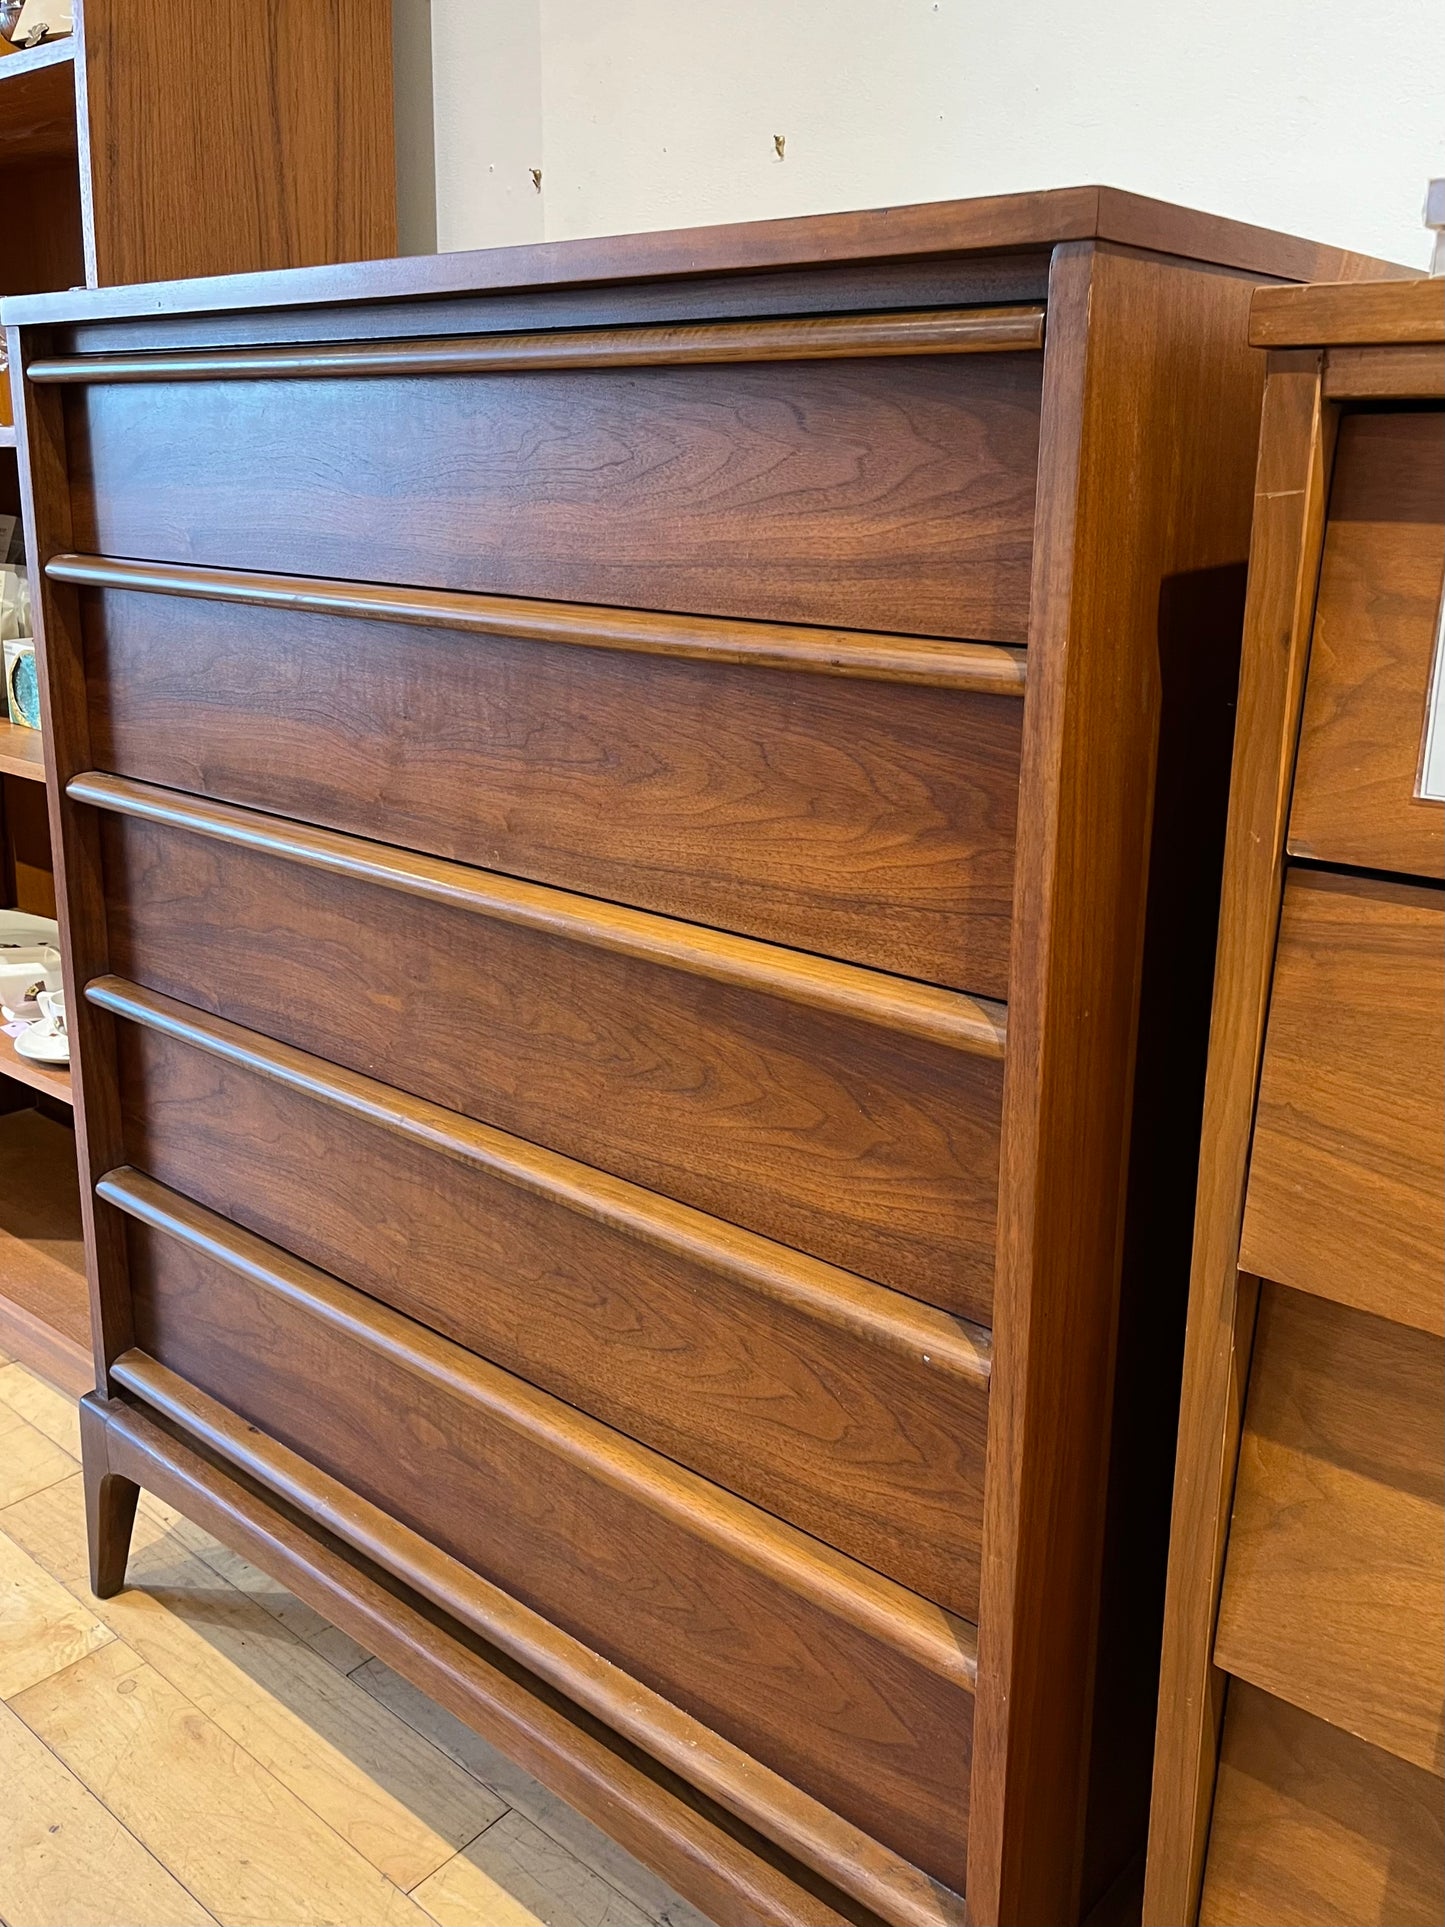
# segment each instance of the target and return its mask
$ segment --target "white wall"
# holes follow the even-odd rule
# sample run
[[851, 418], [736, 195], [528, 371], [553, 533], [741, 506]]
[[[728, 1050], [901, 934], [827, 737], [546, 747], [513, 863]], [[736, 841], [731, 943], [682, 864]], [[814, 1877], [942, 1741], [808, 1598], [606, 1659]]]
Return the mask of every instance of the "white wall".
[[444, 248], [704, 223], [1088, 182], [1109, 183], [1416, 264], [1429, 261], [1420, 212], [1427, 177], [1445, 173], [1440, 0], [1205, 0], [1191, 7], [1133, 0], [431, 0], [435, 108], [437, 245]]

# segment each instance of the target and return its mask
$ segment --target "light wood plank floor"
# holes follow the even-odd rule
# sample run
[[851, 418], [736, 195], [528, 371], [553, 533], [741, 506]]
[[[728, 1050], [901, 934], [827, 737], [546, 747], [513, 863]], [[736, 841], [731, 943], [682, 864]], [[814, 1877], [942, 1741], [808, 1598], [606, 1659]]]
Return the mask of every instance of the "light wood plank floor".
[[428, 1927], [708, 1927], [699, 1914], [581, 1817], [288, 1592], [150, 1495], [142, 1495], [126, 1592], [100, 1603], [87, 1587], [78, 1438], [73, 1404], [22, 1367], [0, 1357], [0, 1927], [152, 1927], [215, 1922], [231, 1927]]

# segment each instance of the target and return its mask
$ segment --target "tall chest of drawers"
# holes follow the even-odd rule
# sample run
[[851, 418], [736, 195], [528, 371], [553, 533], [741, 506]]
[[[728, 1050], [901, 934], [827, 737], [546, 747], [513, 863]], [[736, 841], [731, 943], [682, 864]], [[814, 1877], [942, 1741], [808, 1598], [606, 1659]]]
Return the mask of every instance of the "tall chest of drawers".
[[99, 1385], [83, 1416], [96, 1585], [120, 1585], [137, 1482], [151, 1486], [256, 1558], [591, 1813], [721, 1922], [1073, 1921], [1121, 1870], [1142, 1834], [1159, 1588], [1149, 1503], [1172, 1429], [1167, 1333], [1182, 1307], [1204, 1019], [1195, 956], [1205, 953], [1261, 380], [1244, 328], [1252, 282], [1379, 270], [1302, 243], [1095, 190], [12, 304], [32, 503], [79, 1085]]
[[1445, 1916], [1445, 1122], [1445, 700], [1439, 652], [1445, 533], [1445, 286], [1439, 280], [1372, 288], [1272, 289], [1256, 297], [1251, 333], [1269, 355], [1206, 1105], [1165, 1630], [1146, 1920], [1416, 1926]]

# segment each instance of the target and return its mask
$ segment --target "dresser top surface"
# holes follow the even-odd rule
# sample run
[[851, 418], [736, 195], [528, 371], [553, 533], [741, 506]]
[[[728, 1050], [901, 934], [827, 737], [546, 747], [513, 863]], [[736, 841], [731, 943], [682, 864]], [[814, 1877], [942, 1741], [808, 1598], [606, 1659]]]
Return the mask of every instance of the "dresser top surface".
[[1408, 274], [1407, 268], [1284, 234], [1100, 185], [620, 236], [552, 241], [483, 250], [152, 284], [12, 297], [3, 303], [3, 319], [12, 324], [133, 319], [255, 308], [331, 305], [816, 267], [917, 261], [954, 255], [1044, 250], [1062, 242], [1097, 239], [1288, 281], [1357, 280]]
[[1445, 276], [1365, 282], [1360, 278], [1298, 286], [1260, 288], [1252, 300], [1250, 324], [1250, 343], [1265, 348], [1445, 344]]

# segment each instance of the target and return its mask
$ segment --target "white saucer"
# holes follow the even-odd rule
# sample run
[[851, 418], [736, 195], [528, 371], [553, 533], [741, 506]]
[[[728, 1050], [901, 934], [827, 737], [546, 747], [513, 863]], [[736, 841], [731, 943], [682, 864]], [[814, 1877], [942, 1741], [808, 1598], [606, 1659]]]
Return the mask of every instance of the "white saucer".
[[16, 1053], [27, 1060], [49, 1064], [69, 1064], [68, 1036], [50, 1032], [43, 1020], [14, 1039]]

